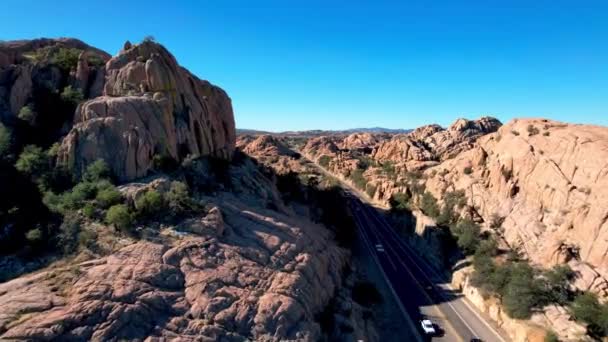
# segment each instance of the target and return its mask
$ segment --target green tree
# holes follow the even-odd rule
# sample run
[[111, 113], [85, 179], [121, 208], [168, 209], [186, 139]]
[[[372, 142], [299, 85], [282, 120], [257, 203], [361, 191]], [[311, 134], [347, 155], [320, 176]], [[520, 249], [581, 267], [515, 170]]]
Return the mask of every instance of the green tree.
[[359, 190], [364, 190], [366, 189], [367, 181], [363, 175], [364, 170], [360, 169], [357, 169], [353, 170], [350, 176], [350, 177], [354, 184], [356, 188], [361, 189]]
[[113, 225], [117, 228], [122, 231], [128, 231], [131, 227], [133, 221], [133, 217], [129, 210], [127, 206], [123, 204], [119, 204], [111, 207], [107, 211], [105, 219], [107, 224]]
[[550, 331], [546, 333], [544, 340], [546, 342], [559, 342], [559, 340], [557, 336], [553, 331]]
[[505, 310], [510, 317], [517, 319], [528, 319], [531, 315], [533, 310], [539, 303], [540, 298], [539, 293], [538, 284], [535, 278], [535, 271], [531, 266], [524, 262], [513, 263], [513, 265], [510, 270], [510, 278], [504, 289], [503, 298], [503, 302]]
[[462, 249], [465, 254], [474, 254], [479, 244], [480, 239], [479, 237], [480, 231], [480, 227], [476, 223], [469, 219], [464, 219], [459, 221], [457, 225], [452, 228], [452, 232], [457, 238], [457, 242], [458, 246]]
[[440, 212], [436, 199], [430, 192], [426, 191], [423, 195], [420, 202], [420, 208], [423, 212], [426, 215], [431, 217], [436, 218], [439, 216]]
[[569, 290], [569, 283], [575, 276], [575, 272], [567, 265], [558, 265], [544, 272], [543, 276], [544, 284], [543, 282], [545, 301], [549, 303], [557, 303], [563, 305], [567, 304], [570, 295]]

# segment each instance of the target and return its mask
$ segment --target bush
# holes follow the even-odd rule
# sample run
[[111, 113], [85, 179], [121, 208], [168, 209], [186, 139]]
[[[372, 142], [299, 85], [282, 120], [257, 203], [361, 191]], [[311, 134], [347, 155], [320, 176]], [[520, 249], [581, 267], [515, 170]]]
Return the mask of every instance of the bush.
[[386, 174], [388, 178], [394, 178], [396, 175], [396, 171], [394, 165], [394, 163], [390, 161], [387, 161], [382, 164], [382, 169], [384, 173], [385, 174]]
[[546, 333], [544, 340], [544, 342], [559, 342], [559, 340], [557, 336], [554, 332], [550, 331]]
[[109, 188], [103, 189], [98, 192], [96, 196], [96, 200], [100, 206], [100, 207], [104, 209], [108, 208], [113, 205], [118, 204], [122, 201], [122, 195], [114, 186]]
[[20, 109], [20, 110], [18, 114], [18, 118], [24, 121], [25, 121], [31, 125], [33, 125], [35, 120], [35, 114], [29, 106], [25, 106]]
[[457, 238], [457, 242], [458, 246], [462, 249], [464, 253], [469, 255], [475, 253], [480, 241], [479, 237], [480, 231], [480, 227], [474, 222], [468, 219], [460, 220], [457, 225], [452, 228], [452, 232]]
[[66, 86], [61, 94], [61, 99], [66, 102], [76, 105], [83, 101], [84, 100], [84, 96], [81, 89], [77, 88], [73, 88], [70, 84], [69, 86]]
[[511, 133], [516, 136], [519, 136], [520, 134], [518, 131], [514, 130], [512, 130]]
[[61, 48], [51, 57], [51, 63], [57, 65], [61, 68], [68, 71], [73, 69], [75, 70], [77, 66], [80, 53], [83, 51], [78, 49], [72, 48]]
[[543, 134], [543, 136], [548, 136], [546, 137], [550, 136], [550, 132], [549, 131], [545, 131]]
[[408, 193], [404, 193], [400, 192], [392, 195], [391, 196], [389, 200], [390, 208], [391, 206], [391, 211], [396, 212], [401, 212], [408, 211], [410, 210], [410, 206], [409, 204], [411, 197]]
[[327, 169], [329, 166], [330, 160], [331, 162], [331, 157], [326, 155], [322, 155], [318, 160], [319, 165], [323, 166], [322, 167]]
[[367, 181], [363, 175], [364, 170], [360, 169], [355, 169], [350, 175], [350, 177], [354, 184], [356, 188], [361, 189], [359, 190], [364, 190], [366, 189]]
[[533, 309], [540, 304], [540, 299], [537, 282], [535, 278], [535, 271], [529, 264], [522, 262], [512, 264], [509, 274], [509, 280], [505, 287], [503, 295], [503, 302], [506, 313], [511, 317], [517, 319], [526, 319], [530, 318]]
[[370, 185], [368, 185], [366, 191], [367, 195], [371, 198], [375, 195], [377, 188], [376, 186]]
[[43, 176], [50, 170], [49, 164], [49, 160], [47, 154], [43, 152], [42, 148], [32, 145], [27, 145], [23, 150], [18, 159], [15, 165], [17, 170], [34, 178], [38, 178]]
[[129, 210], [127, 206], [123, 204], [119, 204], [113, 206], [109, 208], [106, 214], [105, 220], [107, 224], [113, 225], [120, 230], [124, 232], [130, 229], [133, 221], [133, 217]]
[[463, 170], [464, 174], [469, 175], [473, 172], [471, 167], [465, 167]]
[[600, 304], [595, 294], [588, 292], [580, 294], [575, 298], [570, 307], [572, 314], [576, 320], [589, 324], [588, 329], [591, 334], [597, 336], [604, 336], [608, 335], [608, 304]]
[[165, 196], [165, 199], [169, 208], [174, 214], [188, 211], [193, 209], [196, 204], [194, 202], [190, 197], [188, 188], [186, 184], [178, 181], [173, 181], [171, 185], [170, 189]]
[[533, 136], [539, 134], [539, 129], [534, 126], [530, 124], [530, 125], [527, 126], [528, 135], [531, 136]]
[[86, 217], [91, 218], [95, 215], [95, 206], [91, 203], [87, 203], [83, 208], [83, 213]]
[[570, 294], [568, 289], [570, 281], [576, 276], [573, 270], [567, 265], [558, 265], [543, 273], [543, 290], [545, 298], [544, 300], [549, 303], [557, 303], [561, 305], [568, 304]]
[[77, 249], [78, 243], [77, 237], [81, 229], [81, 225], [80, 218], [76, 215], [66, 215], [64, 219], [59, 228], [58, 241], [58, 247], [62, 249], [64, 254], [69, 254], [73, 252]]
[[43, 236], [42, 232], [38, 227], [27, 232], [26, 237], [29, 243], [35, 245], [40, 244], [43, 238]]
[[135, 205], [138, 215], [143, 218], [149, 218], [160, 212], [164, 211], [164, 200], [162, 196], [158, 191], [154, 190], [149, 190], [139, 198], [136, 200]]
[[101, 159], [99, 159], [87, 166], [82, 178], [85, 182], [97, 182], [104, 179], [110, 179], [111, 175], [111, 171], [105, 161]]
[[424, 192], [423, 196], [422, 196], [420, 204], [420, 208], [423, 212], [424, 214], [433, 218], [437, 218], [438, 217], [440, 213], [436, 198], [429, 192]]
[[6, 128], [0, 121], [0, 158], [1, 158], [8, 154], [10, 150], [12, 137], [11, 138], [11, 133], [8, 128]]
[[361, 282], [355, 282], [352, 292], [352, 297], [354, 301], [363, 306], [368, 307], [372, 306], [372, 305], [381, 303], [383, 299], [381, 295], [377, 289], [372, 283], [365, 281]]

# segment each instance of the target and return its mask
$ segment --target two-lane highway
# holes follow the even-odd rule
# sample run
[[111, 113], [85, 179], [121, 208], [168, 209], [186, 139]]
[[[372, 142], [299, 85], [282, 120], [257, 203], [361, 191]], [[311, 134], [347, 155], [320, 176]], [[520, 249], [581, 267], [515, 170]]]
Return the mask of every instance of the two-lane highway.
[[455, 294], [445, 282], [444, 276], [436, 272], [406, 244], [375, 209], [363, 203], [355, 195], [350, 195], [350, 207], [359, 230], [359, 235], [378, 263], [401, 306], [419, 331], [423, 335], [419, 323], [422, 318], [429, 318], [436, 324], [441, 332], [432, 339], [451, 341], [469, 341], [473, 338], [479, 338], [485, 341], [506, 341], [504, 337], [471, 307], [461, 295]]

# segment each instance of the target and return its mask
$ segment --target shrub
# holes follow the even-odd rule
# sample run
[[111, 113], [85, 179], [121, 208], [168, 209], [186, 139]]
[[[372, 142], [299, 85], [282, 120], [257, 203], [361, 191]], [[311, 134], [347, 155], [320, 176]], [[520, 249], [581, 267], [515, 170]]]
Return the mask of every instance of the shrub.
[[105, 220], [107, 224], [113, 225], [117, 228], [122, 231], [128, 231], [132, 225], [133, 219], [132, 215], [129, 210], [127, 206], [123, 204], [119, 204], [113, 206], [109, 208], [106, 214]]
[[86, 217], [91, 218], [95, 215], [95, 206], [91, 203], [87, 203], [83, 208], [83, 213]]
[[173, 181], [171, 185], [170, 189], [165, 196], [166, 201], [168, 206], [173, 213], [178, 213], [188, 211], [192, 209], [195, 205], [194, 201], [190, 197], [188, 188], [186, 184], [178, 181]]
[[564, 305], [569, 301], [569, 290], [568, 290], [570, 281], [575, 277], [575, 274], [568, 265], [557, 265], [551, 269], [543, 272], [542, 281], [542, 289], [545, 303], [556, 303]]
[[139, 198], [136, 200], [135, 205], [138, 215], [143, 218], [148, 218], [153, 216], [157, 213], [164, 211], [164, 200], [159, 192], [155, 190], [149, 190]]
[[85, 182], [97, 182], [103, 179], [109, 179], [111, 175], [110, 169], [103, 159], [99, 159], [87, 166], [82, 178]]
[[106, 188], [99, 191], [96, 196], [96, 200], [100, 206], [100, 207], [104, 209], [108, 208], [113, 205], [118, 204], [122, 201], [122, 194], [114, 187], [109, 187], [111, 188]]
[[420, 204], [420, 208], [423, 212], [424, 214], [433, 218], [437, 218], [439, 216], [440, 212], [439, 207], [438, 207], [436, 198], [429, 192], [424, 192], [423, 196], [422, 196]]
[[462, 249], [465, 254], [471, 254], [475, 253], [480, 241], [479, 237], [480, 231], [480, 227], [474, 222], [468, 219], [460, 220], [457, 225], [453, 227], [452, 232], [457, 238], [457, 242], [458, 246]]
[[356, 282], [353, 287], [352, 294], [353, 300], [362, 306], [369, 307], [375, 304], [381, 303], [383, 299], [380, 293], [375, 286], [371, 283], [366, 281]]
[[6, 128], [0, 121], [0, 158], [5, 156], [5, 155], [9, 153], [11, 145], [11, 139], [12, 141], [11, 133], [8, 128]]
[[464, 174], [469, 175], [473, 172], [471, 167], [465, 167], [463, 170]]
[[32, 244], [39, 244], [42, 240], [43, 236], [42, 232], [38, 227], [27, 232], [26, 237], [28, 241]]
[[511, 317], [517, 319], [527, 319], [531, 316], [533, 308], [537, 307], [540, 301], [538, 286], [535, 276], [535, 270], [529, 265], [523, 262], [514, 263], [510, 268], [509, 273], [509, 280], [504, 289], [503, 298], [503, 303], [507, 314]]
[[78, 242], [77, 241], [78, 234], [81, 229], [80, 223], [81, 225], [80, 218], [76, 215], [66, 215], [64, 219], [59, 228], [58, 241], [58, 247], [62, 249], [64, 254], [69, 254], [75, 251], [77, 247]]
[[64, 88], [64, 89], [61, 94], [61, 99], [66, 102], [72, 103], [72, 104], [76, 105], [83, 101], [84, 100], [84, 96], [81, 89], [77, 88], [73, 88], [70, 84]]
[[608, 304], [600, 304], [595, 294], [588, 292], [584, 292], [576, 297], [570, 306], [571, 311], [576, 320], [589, 324], [588, 329], [592, 335], [601, 336], [606, 336], [608, 333]]
[[511, 133], [516, 136], [519, 136], [520, 134], [518, 131], [514, 130], [512, 130]]
[[559, 340], [557, 336], [553, 331], [550, 331], [546, 333], [544, 340], [544, 342], [559, 342]]
[[51, 57], [51, 63], [58, 65], [61, 69], [68, 70], [76, 69], [78, 62], [79, 56], [82, 51], [78, 49], [72, 48], [61, 48]]
[[35, 118], [35, 114], [29, 106], [25, 106], [20, 109], [20, 110], [18, 114], [18, 118], [29, 123], [30, 124], [34, 124]]
[[326, 155], [322, 155], [318, 160], [319, 165], [320, 165], [324, 168], [328, 168], [329, 166], [330, 160], [331, 162], [331, 157]]
[[387, 161], [382, 164], [382, 168], [383, 172], [387, 175], [388, 178], [394, 178], [396, 175], [395, 166], [394, 168], [394, 163], [390, 161]]
[[408, 193], [399, 192], [394, 194], [390, 196], [389, 202], [391, 209], [394, 212], [402, 212], [410, 210], [410, 206], [409, 204], [411, 197]]
[[362, 190], [366, 189], [367, 181], [363, 175], [364, 170], [360, 169], [356, 169], [351, 173], [350, 177], [353, 182], [358, 189]]
[[545, 131], [543, 134], [543, 136], [548, 136], [546, 137], [550, 136], [550, 132], [549, 131]]
[[539, 134], [540, 130], [531, 124], [527, 126], [528, 135], [531, 136], [533, 136]]
[[15, 165], [16, 169], [21, 172], [33, 177], [36, 178], [40, 177], [47, 173], [49, 169], [49, 160], [47, 154], [43, 152], [42, 148], [32, 145], [27, 145], [23, 150], [18, 159]]
[[377, 188], [377, 187], [372, 185], [368, 185], [366, 191], [367, 195], [371, 198], [375, 195]]

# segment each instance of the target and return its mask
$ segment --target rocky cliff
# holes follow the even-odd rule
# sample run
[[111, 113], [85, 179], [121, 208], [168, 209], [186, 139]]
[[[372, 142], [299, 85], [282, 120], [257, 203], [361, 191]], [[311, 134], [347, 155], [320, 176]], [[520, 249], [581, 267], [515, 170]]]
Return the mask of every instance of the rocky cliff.
[[582, 290], [592, 290], [604, 296], [608, 295], [608, 258], [606, 258], [608, 233], [608, 208], [605, 204], [608, 194], [608, 128], [595, 126], [566, 124], [542, 119], [518, 119], [502, 127], [496, 133], [480, 138], [477, 147], [459, 155], [455, 158], [427, 171], [427, 174], [436, 173], [437, 177], [428, 177], [427, 188], [440, 198], [442, 192], [452, 189], [465, 190], [471, 206], [478, 218], [490, 224], [492, 217], [499, 217], [502, 222], [500, 234], [510, 246], [527, 256], [534, 263], [547, 267], [558, 264], [568, 263], [580, 274], [575, 284]]
[[223, 90], [199, 79], [178, 64], [174, 57], [161, 45], [150, 41], [137, 45], [126, 45], [121, 52], [106, 63], [106, 76], [103, 95], [81, 104], [77, 110], [74, 120], [74, 126], [62, 143], [59, 159], [78, 174], [91, 162], [101, 158], [108, 161], [117, 177], [122, 180], [129, 180], [143, 176], [152, 168], [154, 156], [168, 157], [181, 162], [186, 156], [210, 156], [225, 159], [231, 158], [235, 142], [235, 127], [230, 98]]

